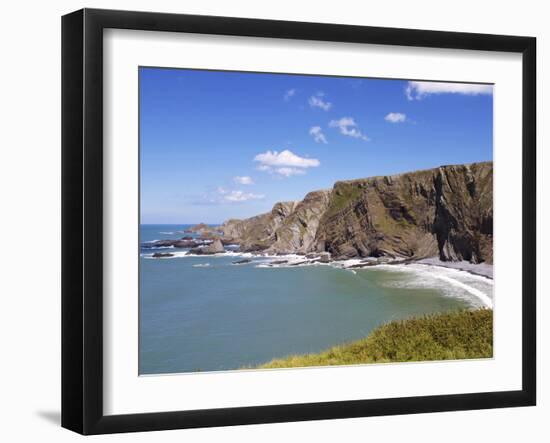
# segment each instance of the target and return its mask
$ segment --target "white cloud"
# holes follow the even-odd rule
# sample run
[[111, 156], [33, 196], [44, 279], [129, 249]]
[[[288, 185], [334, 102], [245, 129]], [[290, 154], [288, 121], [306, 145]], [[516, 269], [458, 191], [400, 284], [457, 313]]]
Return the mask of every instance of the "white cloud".
[[233, 190], [231, 191], [227, 191], [222, 194], [225, 201], [230, 202], [242, 202], [250, 200], [264, 199], [265, 195], [261, 194], [247, 193], [240, 190]]
[[247, 176], [235, 176], [233, 179], [235, 183], [237, 183], [243, 185], [250, 185], [254, 184], [253, 180], [251, 177]]
[[275, 168], [274, 172], [280, 175], [287, 177], [289, 177], [293, 175], [302, 175], [306, 173], [305, 169], [288, 167], [282, 167], [280, 168]]
[[235, 203], [244, 202], [250, 200], [255, 200], [264, 199], [266, 195], [245, 192], [241, 190], [232, 190], [220, 186], [215, 190], [204, 194], [201, 199], [196, 201], [195, 204], [206, 205], [221, 205], [231, 203]]
[[268, 150], [264, 153], [259, 154], [255, 156], [254, 161], [258, 161], [261, 165], [276, 166], [287, 166], [305, 168], [312, 167], [316, 167], [320, 165], [320, 163], [317, 159], [300, 157], [289, 150], [285, 150], [280, 152]]
[[332, 105], [333, 104], [329, 102], [324, 100], [323, 97], [326, 95], [322, 92], [318, 92], [317, 94], [310, 97], [308, 103], [309, 101], [309, 104], [312, 108], [317, 107], [325, 111], [327, 111], [331, 109]]
[[269, 150], [255, 156], [254, 161], [259, 163], [257, 169], [262, 171], [287, 177], [294, 175], [298, 175], [305, 174], [307, 168], [313, 167], [317, 167], [321, 164], [318, 159], [301, 157], [288, 150], [284, 150], [280, 152]]
[[343, 117], [338, 120], [331, 120], [329, 123], [329, 127], [338, 128], [341, 134], [355, 138], [359, 138], [368, 142], [369, 138], [359, 130], [356, 123], [353, 118], [349, 117]]
[[309, 133], [314, 138], [315, 142], [327, 144], [328, 142], [325, 136], [322, 131], [322, 128], [319, 126], [315, 126], [310, 128]]
[[493, 85], [458, 83], [435, 82], [419, 81], [409, 81], [405, 90], [405, 93], [408, 100], [419, 100], [431, 94], [451, 94], [474, 95], [491, 95], [493, 92]]
[[386, 115], [384, 119], [389, 122], [394, 123], [406, 122], [406, 114], [400, 113], [391, 112]]
[[296, 94], [297, 90], [293, 88], [286, 91], [284, 95], [284, 100], [287, 101], [288, 101]]
[[229, 190], [222, 187], [217, 187], [217, 193], [223, 197], [221, 199], [211, 198], [210, 199], [211, 202], [240, 202], [250, 200], [259, 199], [263, 199], [265, 196], [262, 194], [247, 193], [243, 191], [239, 190]]

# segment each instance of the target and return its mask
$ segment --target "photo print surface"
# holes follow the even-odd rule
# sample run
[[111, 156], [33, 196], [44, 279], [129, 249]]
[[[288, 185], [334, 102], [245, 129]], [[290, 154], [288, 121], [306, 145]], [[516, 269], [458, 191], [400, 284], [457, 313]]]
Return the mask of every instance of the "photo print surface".
[[493, 85], [486, 84], [142, 67], [139, 71], [140, 230], [139, 251], [139, 371], [141, 375], [240, 370], [247, 370], [493, 358]]

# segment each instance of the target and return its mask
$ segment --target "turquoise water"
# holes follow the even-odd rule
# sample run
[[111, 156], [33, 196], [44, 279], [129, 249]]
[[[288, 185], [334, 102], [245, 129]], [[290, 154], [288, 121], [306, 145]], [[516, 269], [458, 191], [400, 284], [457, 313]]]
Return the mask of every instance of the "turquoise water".
[[[243, 258], [234, 256], [185, 257], [182, 250], [166, 249], [161, 252], [176, 252], [178, 257], [163, 259], [150, 259], [151, 250], [142, 248], [140, 262], [140, 374], [151, 374], [204, 371], [230, 370], [258, 364], [294, 353], [317, 352], [339, 343], [364, 337], [375, 327], [385, 322], [420, 314], [446, 311], [475, 306], [478, 301], [473, 295], [439, 277], [411, 268], [379, 268], [353, 271], [327, 266], [265, 268], [257, 265], [273, 259], [253, 258], [253, 263], [233, 266], [232, 262]], [[141, 242], [182, 237], [186, 225], [141, 225]], [[492, 286], [481, 278], [465, 275], [463, 282], [485, 292], [490, 291]]]

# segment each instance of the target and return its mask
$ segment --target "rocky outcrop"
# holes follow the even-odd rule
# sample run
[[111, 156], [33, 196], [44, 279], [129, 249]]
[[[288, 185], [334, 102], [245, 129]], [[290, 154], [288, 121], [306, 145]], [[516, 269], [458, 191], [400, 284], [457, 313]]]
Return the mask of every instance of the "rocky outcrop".
[[225, 252], [225, 250], [222, 243], [220, 239], [215, 239], [214, 241], [207, 246], [192, 249], [189, 251], [191, 254], [206, 255], [216, 254]]
[[220, 232], [218, 227], [208, 225], [204, 223], [200, 223], [192, 226], [182, 232], [187, 233], [199, 234], [203, 238], [210, 238], [219, 236]]
[[492, 264], [493, 256], [493, 169], [491, 163], [484, 166], [478, 164], [470, 167], [450, 167], [442, 169], [435, 179], [436, 201], [436, 213], [433, 230], [436, 235], [441, 259], [448, 261], [458, 261], [465, 260], [474, 263], [487, 262]]
[[155, 252], [157, 253], [153, 253], [152, 256], [154, 258], [169, 258], [174, 256], [174, 254], [170, 253], [163, 253]]
[[431, 223], [433, 219], [433, 202], [434, 196], [429, 187], [432, 175], [429, 171], [415, 172], [413, 177], [406, 174], [396, 177], [379, 177], [335, 183], [331, 197], [331, 201], [320, 223], [321, 227], [317, 235], [316, 250], [325, 250], [339, 258], [388, 256], [392, 257], [411, 256], [415, 254], [428, 255], [436, 253], [436, 242], [431, 231]]
[[278, 229], [274, 232], [272, 245], [268, 248], [268, 252], [281, 253], [306, 253], [312, 250], [312, 248], [320, 221], [329, 204], [331, 192], [330, 190], [309, 192], [302, 201], [295, 205], [294, 210], [283, 220]]
[[200, 223], [195, 225], [194, 225], [184, 231], [184, 232], [189, 233], [199, 233], [206, 230], [209, 230], [210, 228], [211, 227], [204, 223]]
[[250, 259], [241, 259], [243, 260], [233, 261], [232, 264], [234, 265], [238, 265], [251, 263], [253, 261]]
[[257, 251], [264, 250], [270, 247], [275, 240], [275, 233], [281, 227], [284, 220], [291, 215], [299, 202], [280, 202], [275, 204], [271, 212], [263, 214], [244, 220], [230, 219], [218, 228], [222, 231], [224, 238], [230, 238], [239, 243], [241, 251]]
[[332, 258], [377, 257], [412, 259], [437, 256], [444, 261], [492, 262], [493, 234], [493, 166], [491, 162], [455, 165], [396, 175], [337, 182], [331, 190], [310, 192], [301, 202], [278, 203], [270, 213], [244, 220], [230, 220], [219, 227], [225, 237], [230, 237], [246, 251], [265, 251], [276, 253], [290, 253], [329, 252]]
[[255, 251], [264, 250], [268, 253], [305, 253], [311, 250], [320, 220], [329, 202], [331, 190], [309, 192], [301, 202], [283, 202], [275, 204], [271, 212], [243, 220], [232, 219], [225, 222], [220, 228], [223, 233], [224, 237], [230, 237], [240, 244], [240, 251]]
[[446, 261], [467, 260], [475, 263], [492, 261], [492, 162], [467, 165], [446, 166], [435, 169], [397, 175], [336, 183], [334, 187], [330, 205], [324, 215], [317, 237], [317, 249], [330, 251], [336, 257], [376, 257], [380, 256], [421, 258], [439, 255], [440, 259]]
[[194, 248], [211, 242], [211, 240], [204, 241], [200, 240], [174, 239], [174, 240], [169, 239], [165, 240], [159, 240], [151, 242], [143, 243], [141, 246], [146, 249], [150, 249], [170, 247], [179, 248]]

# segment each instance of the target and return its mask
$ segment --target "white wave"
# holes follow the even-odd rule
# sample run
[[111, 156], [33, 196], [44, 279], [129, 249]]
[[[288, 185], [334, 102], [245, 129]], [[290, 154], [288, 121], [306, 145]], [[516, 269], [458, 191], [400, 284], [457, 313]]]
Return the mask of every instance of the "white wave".
[[473, 281], [478, 281], [493, 286], [495, 281], [492, 278], [470, 272], [469, 270], [465, 270], [457, 268], [450, 268], [441, 266], [433, 265], [428, 265], [412, 263], [412, 264], [406, 266], [412, 266], [413, 268], [424, 269], [435, 268], [441, 272], [445, 272], [451, 275], [462, 276], [466, 277]]
[[231, 251], [226, 251], [225, 253], [207, 254], [194, 254], [189, 252], [185, 252], [181, 257], [196, 257], [205, 258], [206, 255], [209, 259], [211, 257], [215, 258], [226, 257], [238, 257], [251, 258], [255, 256], [251, 253], [239, 253]]
[[168, 246], [157, 246], [145, 247], [145, 249], [152, 250], [169, 249], [174, 249], [174, 246], [172, 245]]
[[175, 233], [171, 231], [165, 232], [161, 231], [158, 233], [166, 235], [172, 235]]
[[354, 266], [364, 263], [364, 259], [348, 259], [346, 260], [335, 261], [331, 263], [336, 267], [347, 268]]
[[200, 264], [195, 264], [191, 266], [193, 267], [209, 267], [210, 265], [210, 263], [198, 263]]
[[[365, 259], [351, 259], [326, 263], [317, 262], [315, 258], [307, 259], [302, 255], [295, 254], [279, 255], [232, 251], [205, 256], [204, 254], [193, 254], [187, 251], [173, 251], [170, 257], [160, 257], [160, 259], [192, 258], [213, 259], [224, 257], [254, 259], [252, 263], [256, 268], [282, 268], [316, 266], [331, 266], [356, 274], [359, 269], [366, 272], [380, 270], [403, 273], [405, 276], [381, 283], [385, 286], [389, 287], [419, 289], [435, 289], [441, 291], [444, 295], [462, 299], [474, 307], [493, 307], [493, 280], [483, 276], [457, 269], [415, 263], [409, 264], [381, 264], [365, 268], [351, 269], [352, 266], [365, 263]], [[149, 259], [154, 258], [152, 254], [141, 254], [142, 258]], [[211, 263], [199, 264], [191, 265], [197, 267], [206, 267]], [[279, 261], [287, 261], [284, 263], [275, 263]]]
[[[311, 266], [326, 266], [331, 264], [329, 263], [322, 263], [318, 261], [314, 258], [310, 259], [306, 259], [304, 256], [296, 255], [290, 255], [286, 256], [276, 256], [274, 261], [272, 256], [270, 259], [261, 261], [256, 267], [261, 268], [293, 268]], [[286, 261], [285, 263], [276, 263], [279, 261]]]
[[489, 278], [472, 274], [462, 270], [419, 264], [409, 264], [407, 265], [379, 265], [365, 270], [377, 270], [381, 269], [392, 272], [403, 272], [409, 274], [410, 278], [405, 278], [384, 283], [386, 286], [407, 288], [438, 289], [445, 295], [462, 299], [466, 301], [474, 307], [482, 307], [493, 308], [492, 294], [493, 290], [493, 280]]
[[[243, 253], [231, 251], [226, 251], [225, 253], [207, 254], [197, 254], [191, 253], [188, 251], [175, 250], [177, 251], [171, 252], [172, 256], [167, 258], [213, 258], [234, 257], [251, 258], [255, 258], [259, 256], [257, 256], [251, 253]], [[152, 253], [150, 254], [140, 254], [144, 258], [152, 258]]]
[[365, 257], [363, 258], [356, 258], [341, 260], [336, 260], [331, 262], [332, 265], [339, 268], [347, 269], [358, 266], [358, 265], [362, 265], [366, 267], [365, 265], [373, 264], [377, 264], [378, 259], [371, 257]]
[[191, 258], [195, 257], [205, 258], [206, 255], [208, 258], [213, 257], [213, 258], [228, 257], [251, 258], [258, 259], [258, 261], [265, 260], [266, 262], [270, 260], [296, 260], [294, 261], [306, 260], [304, 256], [299, 255], [295, 254], [281, 255], [265, 254], [259, 254], [248, 252], [243, 252], [227, 250], [223, 253], [209, 254], [196, 254], [188, 252], [175, 252], [173, 257], [182, 258], [187, 257]]
[[[171, 256], [169, 257], [153, 257], [153, 253], [143, 253], [139, 256], [145, 259], [169, 259], [182, 258], [186, 256], [186, 252], [184, 251], [173, 251], [175, 252], [170, 252]], [[204, 256], [200, 256], [203, 257], [204, 259]]]

